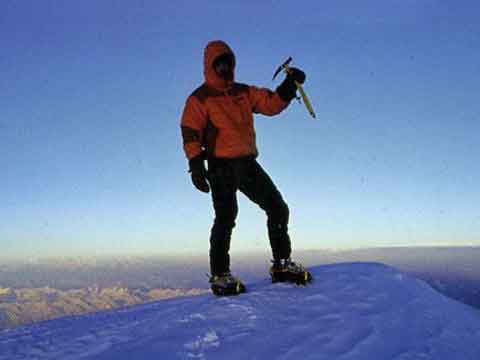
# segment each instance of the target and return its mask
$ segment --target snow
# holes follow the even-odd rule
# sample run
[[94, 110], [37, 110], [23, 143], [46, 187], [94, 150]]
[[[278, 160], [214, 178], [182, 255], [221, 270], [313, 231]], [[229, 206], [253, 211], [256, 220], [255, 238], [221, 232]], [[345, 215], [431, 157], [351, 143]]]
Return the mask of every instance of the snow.
[[423, 282], [382, 264], [372, 263], [344, 263], [311, 268], [316, 281], [305, 287], [288, 284], [271, 284], [268, 279], [247, 285], [250, 292], [234, 297], [217, 298], [210, 294], [161, 301], [119, 310], [53, 320], [0, 333], [0, 360], [31, 359], [98, 359], [102, 360], [151, 359], [346, 359], [364, 360], [379, 359], [407, 360], [412, 359], [445, 359], [480, 360], [480, 311], [443, 296]]

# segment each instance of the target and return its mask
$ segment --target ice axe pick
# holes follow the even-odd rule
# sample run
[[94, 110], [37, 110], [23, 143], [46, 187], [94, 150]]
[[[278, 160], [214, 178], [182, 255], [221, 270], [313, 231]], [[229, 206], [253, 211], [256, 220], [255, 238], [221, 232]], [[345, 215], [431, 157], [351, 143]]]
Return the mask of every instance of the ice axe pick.
[[[303, 101], [312, 117], [316, 119], [316, 116], [312, 106], [303, 88], [302, 84], [298, 82], [295, 79], [295, 84], [303, 100]], [[279, 66], [274, 75], [272, 80], [283, 70], [284, 70], [286, 74], [290, 74], [291, 72], [289, 65], [292, 60], [292, 57], [289, 57], [283, 64]]]

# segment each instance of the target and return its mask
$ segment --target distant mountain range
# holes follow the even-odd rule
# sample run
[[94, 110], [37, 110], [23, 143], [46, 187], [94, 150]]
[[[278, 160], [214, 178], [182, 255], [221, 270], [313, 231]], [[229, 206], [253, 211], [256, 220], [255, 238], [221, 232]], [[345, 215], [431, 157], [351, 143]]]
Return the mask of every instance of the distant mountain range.
[[146, 303], [151, 301], [182, 296], [192, 296], [202, 294], [207, 290], [197, 289], [184, 290], [178, 289], [131, 289], [124, 287], [101, 288], [93, 287], [66, 291], [45, 287], [43, 288], [26, 288], [22, 289], [0, 288], [0, 329], [10, 328], [25, 324], [71, 315], [78, 315], [103, 310], [114, 309], [131, 305]]

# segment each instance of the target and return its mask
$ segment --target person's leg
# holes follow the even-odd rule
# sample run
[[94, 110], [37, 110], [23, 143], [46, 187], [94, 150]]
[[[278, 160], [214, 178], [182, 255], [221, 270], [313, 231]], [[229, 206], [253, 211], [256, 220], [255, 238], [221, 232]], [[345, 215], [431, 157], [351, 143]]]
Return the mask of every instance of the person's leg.
[[232, 230], [235, 225], [235, 220], [238, 212], [238, 208], [236, 194], [236, 184], [233, 172], [226, 162], [222, 161], [209, 161], [209, 179], [211, 188], [213, 204], [215, 212], [215, 218], [210, 237], [210, 268], [212, 276], [230, 272], [230, 260], [229, 253]]
[[270, 243], [274, 260], [287, 259], [291, 256], [291, 242], [288, 233], [289, 209], [278, 190], [271, 179], [258, 163], [256, 160], [250, 160], [242, 167], [239, 185], [239, 190], [247, 196], [252, 201], [260, 206], [267, 213], [267, 224]]

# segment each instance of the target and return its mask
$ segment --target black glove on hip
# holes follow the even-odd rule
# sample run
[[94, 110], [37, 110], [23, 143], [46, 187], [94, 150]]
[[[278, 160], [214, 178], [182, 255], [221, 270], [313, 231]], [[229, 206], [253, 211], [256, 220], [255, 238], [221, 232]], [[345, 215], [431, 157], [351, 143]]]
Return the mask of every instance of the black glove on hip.
[[208, 174], [204, 162], [203, 157], [200, 155], [189, 160], [189, 164], [192, 182], [196, 188], [200, 191], [207, 193], [211, 190], [207, 181], [208, 179]]
[[296, 93], [297, 89], [295, 82], [296, 81], [301, 84], [305, 83], [306, 77], [305, 73], [301, 70], [295, 67], [291, 67], [289, 72], [283, 82], [277, 87], [276, 91], [278, 94], [284, 101], [289, 102], [296, 97]]

